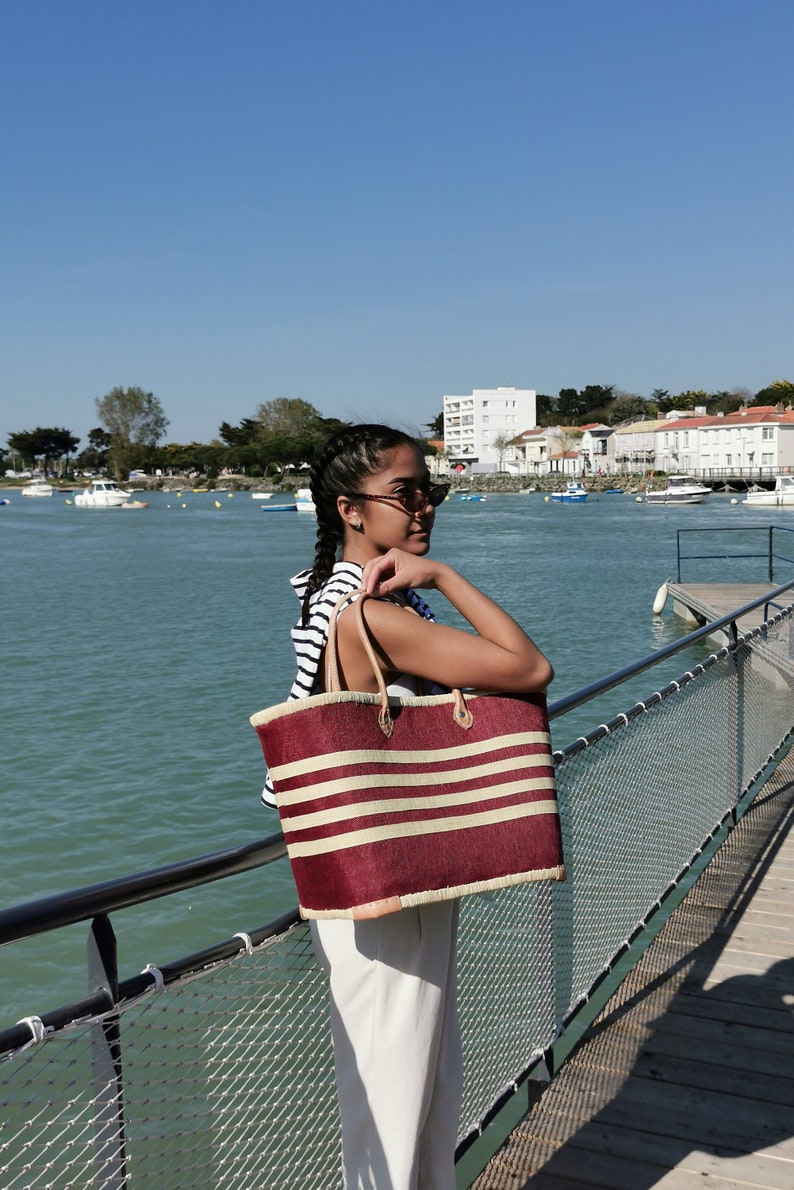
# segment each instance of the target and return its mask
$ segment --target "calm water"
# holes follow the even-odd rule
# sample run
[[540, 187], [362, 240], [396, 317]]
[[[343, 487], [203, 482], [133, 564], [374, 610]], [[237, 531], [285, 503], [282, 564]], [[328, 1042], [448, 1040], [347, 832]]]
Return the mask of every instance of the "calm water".
[[[287, 579], [313, 557], [314, 518], [301, 513], [268, 514], [248, 494], [154, 494], [146, 510], [81, 511], [59, 497], [29, 501], [12, 492], [10, 505], [0, 508], [2, 644], [0, 798], [4, 906], [263, 838], [276, 828], [273, 816], [259, 807], [264, 761], [248, 715], [285, 697], [294, 671], [287, 632], [299, 609]], [[686, 631], [669, 614], [654, 618], [651, 608], [658, 586], [675, 572], [675, 529], [684, 525], [727, 526], [780, 522], [780, 513], [750, 513], [721, 495], [700, 508], [652, 508], [627, 496], [591, 496], [585, 506], [556, 506], [536, 494], [491, 496], [483, 503], [448, 502], [438, 511], [433, 550], [493, 595], [527, 628], [555, 665], [554, 700], [637, 659]], [[283, 864], [118, 916], [122, 977], [239, 931], [252, 929], [294, 903], [288, 870]], [[35, 940], [0, 952], [4, 1008], [0, 1026], [84, 993], [84, 926], [53, 940]], [[610, 708], [586, 707], [554, 725], [557, 748], [656, 686], [632, 696], [612, 694]], [[747, 580], [766, 578], [763, 562], [755, 562]], [[452, 618], [437, 596], [434, 604], [443, 618]]]

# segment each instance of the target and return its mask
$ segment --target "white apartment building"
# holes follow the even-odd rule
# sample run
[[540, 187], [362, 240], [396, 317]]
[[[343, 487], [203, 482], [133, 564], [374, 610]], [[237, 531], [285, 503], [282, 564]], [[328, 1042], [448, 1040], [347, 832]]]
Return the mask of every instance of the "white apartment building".
[[664, 420], [639, 422], [615, 430], [615, 461], [618, 470], [624, 472], [654, 470], [670, 473], [689, 474], [705, 478], [744, 476], [748, 479], [770, 477], [794, 469], [794, 411], [772, 406], [749, 407], [725, 415], [707, 416], [697, 413], [686, 415], [673, 412]]
[[452, 465], [461, 464], [474, 473], [493, 472], [505, 467], [505, 461], [512, 454], [494, 443], [515, 439], [521, 428], [536, 425], [536, 390], [519, 390], [514, 387], [500, 387], [493, 389], [476, 389], [468, 396], [443, 395], [444, 436], [445, 448]]
[[745, 408], [731, 414], [710, 419], [709, 424], [699, 429], [699, 468], [702, 475], [708, 477], [710, 473], [760, 473], [765, 476], [791, 472], [794, 467], [794, 411], [762, 406]]
[[677, 473], [692, 475], [699, 473], [700, 467], [701, 431], [717, 419], [706, 416], [682, 416], [676, 412], [671, 415], [663, 426], [654, 432], [655, 452], [653, 469], [669, 473]]

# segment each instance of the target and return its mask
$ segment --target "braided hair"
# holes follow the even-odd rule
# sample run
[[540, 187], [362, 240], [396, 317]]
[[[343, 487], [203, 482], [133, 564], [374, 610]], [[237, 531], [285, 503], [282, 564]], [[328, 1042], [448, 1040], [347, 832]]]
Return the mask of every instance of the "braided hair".
[[417, 448], [417, 442], [404, 432], [381, 424], [360, 424], [346, 427], [332, 435], [321, 449], [310, 471], [310, 488], [317, 515], [317, 532], [314, 563], [308, 582], [303, 602], [303, 624], [308, 620], [310, 596], [330, 578], [336, 560], [337, 550], [344, 539], [344, 525], [337, 509], [337, 496], [357, 492], [362, 482], [382, 467], [384, 455], [403, 444]]

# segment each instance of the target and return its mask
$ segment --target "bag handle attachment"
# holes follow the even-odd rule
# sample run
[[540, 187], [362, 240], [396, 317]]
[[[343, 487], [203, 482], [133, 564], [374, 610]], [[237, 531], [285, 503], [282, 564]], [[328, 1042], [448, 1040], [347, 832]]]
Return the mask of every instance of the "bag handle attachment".
[[[358, 633], [373, 670], [380, 698], [378, 713], [378, 723], [385, 736], [390, 737], [393, 732], [393, 722], [385, 679], [377, 659], [370, 635], [363, 614], [363, 602], [371, 596], [362, 588], [347, 593], [336, 603], [330, 614], [325, 663], [326, 667], [326, 689], [330, 692], [338, 692], [342, 689], [339, 674], [337, 639], [337, 623], [339, 615], [345, 606], [352, 600]], [[462, 691], [453, 687], [453, 720], [460, 728], [467, 729], [472, 726], [473, 718]]]

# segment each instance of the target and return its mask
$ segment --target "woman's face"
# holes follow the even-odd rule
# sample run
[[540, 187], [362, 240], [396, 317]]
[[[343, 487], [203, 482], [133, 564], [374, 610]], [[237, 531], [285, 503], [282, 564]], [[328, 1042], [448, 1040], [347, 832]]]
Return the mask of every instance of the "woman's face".
[[[346, 519], [348, 524], [345, 541], [345, 558], [363, 563], [394, 548], [421, 556], [428, 552], [436, 512], [427, 499], [422, 500], [415, 493], [429, 490], [430, 478], [424, 459], [418, 449], [408, 444], [402, 444], [385, 455], [383, 467], [360, 484], [359, 493], [367, 499], [355, 500], [354, 509]], [[407, 509], [394, 497], [405, 495], [415, 512]]]

